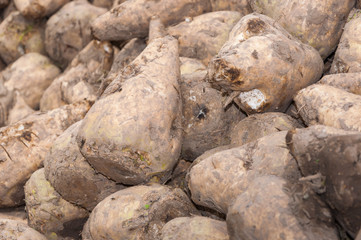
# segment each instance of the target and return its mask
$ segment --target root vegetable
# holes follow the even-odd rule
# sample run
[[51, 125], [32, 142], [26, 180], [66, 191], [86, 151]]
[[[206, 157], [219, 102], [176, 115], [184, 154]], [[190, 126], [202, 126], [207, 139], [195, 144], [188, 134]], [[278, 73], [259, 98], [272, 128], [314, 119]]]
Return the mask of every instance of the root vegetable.
[[112, 8], [111, 10], [94, 20], [92, 27], [93, 33], [95, 37], [101, 40], [128, 40], [137, 37], [144, 37], [148, 35], [149, 23], [153, 16], [158, 16], [165, 26], [169, 26], [181, 22], [186, 17], [193, 17], [211, 11], [211, 3], [207, 0], [184, 0], [180, 1], [170, 0], [162, 0], [158, 1], [150, 0], [129, 0], [131, 1], [126, 1]]
[[296, 40], [272, 19], [263, 15], [253, 13], [242, 18], [235, 26], [229, 36], [229, 40], [225, 43], [220, 51], [211, 61], [208, 67], [208, 74], [209, 80], [215, 88], [220, 89], [225, 92], [231, 93], [235, 101], [243, 111], [249, 114], [267, 111], [285, 111], [290, 104], [295, 93], [299, 90], [317, 81], [321, 76], [323, 68], [323, 63], [321, 58], [315, 49]]
[[330, 55], [335, 49], [338, 43], [342, 33], [342, 30], [346, 22], [347, 16], [355, 4], [355, 0], [347, 0], [343, 1], [335, 0], [326, 1], [320, 0], [319, 1], [311, 0], [300, 1], [296, 0], [287, 0], [283, 1], [273, 0], [250, 0], [249, 2], [253, 10], [266, 15], [274, 19], [290, 33], [305, 43], [310, 45], [318, 50], [323, 59]]
[[213, 12], [204, 14], [197, 16], [190, 20], [189, 19], [175, 26], [169, 27], [167, 31], [171, 35], [177, 38], [179, 42], [179, 46], [180, 56], [199, 59], [206, 65], [219, 51], [223, 45], [228, 40], [228, 36], [233, 27], [243, 15], [235, 11], [220, 11], [218, 12]]
[[76, 55], [65, 71], [65, 72], [58, 76], [45, 91], [40, 101], [40, 109], [43, 111], [51, 110], [67, 104], [75, 103], [86, 99], [94, 102], [97, 98], [97, 93], [101, 83], [101, 77], [109, 71], [113, 61], [113, 56], [114, 52], [113, 47], [109, 42], [100, 42], [96, 40], [93, 40], [83, 49]]
[[316, 84], [304, 89], [298, 92], [294, 99], [298, 110], [302, 118], [307, 125], [321, 124], [346, 130], [361, 131], [360, 113], [361, 111], [361, 96], [353, 94], [331, 86]]
[[9, 112], [7, 120], [7, 125], [15, 124], [17, 122], [34, 113], [36, 112], [30, 107], [27, 104], [21, 95], [17, 90], [14, 94], [13, 105]]
[[109, 195], [125, 187], [121, 185], [116, 185], [115, 182], [96, 172], [89, 164], [81, 154], [75, 139], [78, 132], [81, 121], [79, 121], [71, 126], [61, 135], [56, 139], [44, 161], [45, 171], [45, 175], [46, 177], [58, 193], [66, 200], [72, 203], [85, 208], [91, 211], [99, 202]]
[[50, 59], [38, 53], [29, 53], [22, 56], [18, 59], [1, 73], [1, 77], [2, 77], [5, 83], [5, 87], [10, 91], [17, 89], [23, 98], [27, 105], [28, 105], [35, 110], [39, 108], [40, 100], [44, 92], [58, 75], [60, 74], [60, 69], [54, 65], [52, 63]]
[[361, 33], [361, 10], [359, 10], [350, 12], [349, 21], [345, 26], [342, 34], [340, 42], [338, 45], [330, 71], [331, 74], [338, 73], [353, 73], [361, 71], [361, 44], [359, 40], [359, 36]]
[[226, 223], [223, 221], [216, 220], [209, 218], [197, 216], [192, 217], [184, 217], [176, 218], [168, 222], [162, 229], [162, 240], [182, 240], [197, 239], [204, 240], [208, 239], [217, 240], [229, 240]]
[[[290, 187], [284, 179], [276, 176], [262, 176], [251, 182], [248, 190], [243, 193], [239, 196], [231, 207], [227, 215], [227, 225], [230, 239], [300, 239], [304, 240], [311, 239], [320, 239], [324, 240], [331, 239], [335, 240], [339, 238], [335, 228], [331, 223], [332, 219], [328, 208], [317, 201], [317, 196], [313, 195], [311, 191], [301, 186], [295, 187]], [[291, 192], [285, 190], [290, 188]], [[326, 220], [331, 222], [322, 222]]]
[[82, 119], [90, 107], [89, 102], [85, 101], [80, 103], [72, 105], [68, 105], [58, 109], [44, 113], [35, 113], [20, 121], [12, 125], [2, 128], [0, 132], [0, 208], [17, 206], [23, 203], [24, 196], [24, 192], [23, 188], [26, 181], [30, 178], [31, 174], [42, 166], [45, 156], [56, 138], [70, 125]]
[[150, 186], [137, 186], [128, 188], [117, 192], [109, 196], [97, 205], [91, 214], [83, 232], [83, 239], [90, 240], [137, 239], [146, 239], [153, 240], [160, 239], [160, 232], [165, 223], [173, 218], [191, 216], [189, 215], [198, 213], [184, 192], [179, 189], [174, 189], [161, 185], [155, 184]]
[[4, 219], [0, 219], [0, 239], [4, 239], [25, 240], [48, 240], [45, 236], [41, 234], [37, 231], [31, 228], [26, 224], [25, 223], [14, 220]]
[[226, 214], [230, 206], [239, 194], [243, 193], [249, 186], [249, 182], [257, 176], [270, 174], [286, 178], [290, 181], [297, 181], [300, 175], [298, 171], [296, 162], [290, 154], [286, 146], [285, 137], [287, 132], [283, 131], [269, 135], [258, 140], [236, 148], [218, 152], [201, 161], [190, 169], [188, 177], [188, 186], [192, 196], [192, 199], [196, 204], [210, 208]]
[[45, 25], [43, 21], [35, 21], [24, 18], [19, 11], [13, 11], [1, 22], [0, 27], [0, 55], [2, 59], [5, 63], [9, 64], [13, 62], [23, 55], [30, 52], [36, 52], [45, 55], [44, 32], [45, 29], [44, 26]]
[[85, 209], [74, 205], [66, 201], [59, 195], [45, 178], [44, 169], [40, 169], [35, 171], [25, 185], [25, 196], [26, 208], [29, 220], [29, 225], [45, 235], [50, 239], [57, 237], [57, 239], [62, 237], [64, 238], [68, 237], [77, 238], [89, 214]]
[[178, 81], [179, 77], [179, 65], [177, 41], [170, 37], [156, 39], [150, 43], [144, 51], [130, 64], [124, 70], [108, 87], [104, 92], [101, 99], [94, 104], [86, 116], [79, 129], [77, 141], [81, 151], [88, 162], [98, 171], [108, 177], [120, 183], [131, 185], [147, 182], [152, 179], [164, 183], [169, 177], [173, 168], [177, 162], [181, 148], [181, 112], [182, 106]]
[[[304, 180], [308, 179], [316, 192], [321, 193], [321, 197], [329, 204], [337, 220], [348, 232], [353, 237], [355, 237], [360, 227], [361, 217], [360, 191], [359, 187], [361, 183], [361, 166], [358, 161], [361, 151], [361, 134], [358, 132], [352, 132], [335, 129], [323, 126], [316, 126], [306, 129], [299, 129], [288, 133], [287, 138], [291, 152], [296, 159], [304, 176]], [[318, 190], [322, 188], [322, 193]]]
[[45, 44], [46, 50], [50, 57], [58, 63], [64, 69], [67, 65], [77, 54], [81, 50], [92, 40], [90, 25], [91, 21], [100, 15], [106, 12], [106, 9], [93, 6], [85, 0], [79, 0], [75, 1], [72, 1], [63, 6], [61, 9], [51, 16], [47, 22], [45, 32]]
[[319, 82], [316, 83], [320, 84], [323, 84], [335, 87], [346, 91], [354, 94], [361, 95], [361, 73], [342, 73], [338, 74], [333, 74], [324, 76]]
[[231, 106], [225, 110], [223, 104], [226, 99], [220, 92], [212, 88], [209, 83], [205, 81], [206, 71], [205, 67], [199, 60], [185, 58], [181, 58], [181, 88], [183, 103], [183, 129], [184, 131], [181, 157], [187, 160], [192, 161], [206, 151], [219, 146], [230, 144], [230, 131], [235, 124], [245, 117], [235, 106]]
[[50, 1], [44, 0], [14, 0], [14, 2], [17, 8], [21, 13], [24, 17], [35, 19], [44, 17], [50, 15], [56, 11], [62, 6], [68, 2], [70, 0], [54, 0]]
[[255, 114], [250, 116], [244, 119], [237, 124], [231, 131], [231, 144], [240, 146], [258, 139], [276, 132], [290, 130], [294, 128], [300, 128], [302, 127], [296, 120], [289, 116], [283, 113], [269, 112], [271, 113]]

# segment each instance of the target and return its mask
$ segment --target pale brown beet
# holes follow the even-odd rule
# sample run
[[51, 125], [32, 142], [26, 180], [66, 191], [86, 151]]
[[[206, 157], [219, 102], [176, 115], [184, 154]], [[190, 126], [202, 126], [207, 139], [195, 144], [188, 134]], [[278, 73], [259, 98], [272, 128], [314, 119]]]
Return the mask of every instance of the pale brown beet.
[[346, 130], [361, 131], [360, 113], [361, 111], [361, 96], [347, 92], [343, 90], [330, 86], [318, 84], [314, 84], [298, 92], [294, 99], [298, 110], [304, 122], [308, 125], [313, 125], [320, 124]]
[[51, 16], [47, 22], [45, 32], [45, 44], [46, 50], [50, 57], [55, 61], [64, 69], [67, 65], [77, 54], [81, 50], [92, 40], [90, 25], [91, 21], [108, 10], [104, 8], [96, 7], [90, 4], [85, 0], [75, 0], [77, 1], [72, 1], [63, 6], [61, 9]]
[[13, 239], [20, 240], [24, 239], [29, 240], [48, 240], [45, 236], [41, 234], [37, 231], [31, 228], [25, 223], [14, 220], [6, 219], [0, 219], [0, 239]]
[[211, 61], [208, 66], [208, 77], [213, 87], [229, 93], [234, 97], [234, 100], [241, 109], [249, 114], [270, 111], [283, 111], [287, 109], [297, 91], [319, 80], [321, 76], [323, 68], [323, 62], [317, 51], [313, 48], [300, 42], [294, 38], [272, 19], [264, 15], [253, 13], [242, 18], [234, 27], [229, 36], [229, 40], [225, 43], [220, 51]]
[[13, 104], [10, 110], [9, 111], [8, 116], [6, 121], [6, 125], [10, 125], [15, 123], [34, 113], [36, 111], [30, 107], [25, 101], [21, 95], [18, 91], [15, 91], [14, 94]]
[[170, 221], [163, 226], [161, 240], [181, 240], [200, 239], [225, 240], [229, 240], [226, 223], [223, 221], [216, 220], [209, 218], [197, 216], [191, 217], [184, 217], [176, 218]]
[[114, 52], [113, 47], [109, 42], [100, 42], [96, 40], [93, 40], [76, 55], [64, 72], [57, 77], [45, 91], [40, 100], [40, 111], [46, 111], [51, 110], [62, 106], [68, 104], [74, 103], [86, 99], [93, 101], [96, 100], [98, 91], [101, 83], [101, 77], [108, 72], [113, 61], [113, 56]]
[[38, 53], [32, 52], [34, 53], [28, 53], [22, 56], [9, 66], [5, 70], [1, 72], [1, 78], [3, 79], [5, 87], [10, 91], [18, 90], [21, 95], [28, 106], [35, 110], [39, 109], [40, 100], [45, 90], [51, 85], [53, 81], [61, 72], [59, 68], [53, 64], [49, 58]]
[[177, 188], [172, 188], [156, 184], [148, 186], [142, 185], [128, 188], [117, 192], [109, 196], [97, 205], [91, 214], [88, 221], [83, 230], [83, 239], [90, 240], [105, 240], [128, 239], [141, 239], [156, 240], [160, 239], [161, 229], [166, 222], [174, 218], [190, 216], [198, 213], [186, 194]]
[[336, 51], [332, 65], [330, 71], [331, 74], [338, 73], [353, 73], [361, 71], [361, 63], [360, 65], [361, 57], [361, 45], [359, 41], [359, 36], [361, 33], [361, 10], [359, 10], [350, 12], [349, 20], [346, 24]]
[[295, 119], [283, 113], [275, 112], [268, 112], [270, 113], [254, 114], [244, 119], [231, 129], [231, 144], [240, 146], [276, 132], [290, 130], [294, 128], [303, 128]]
[[321, 197], [329, 204], [337, 220], [348, 232], [353, 237], [355, 237], [360, 227], [361, 221], [360, 187], [361, 181], [361, 166], [359, 162], [359, 157], [361, 154], [361, 134], [358, 132], [346, 131], [323, 126], [316, 126], [305, 129], [299, 129], [294, 131], [290, 131], [287, 136], [287, 141], [291, 152], [296, 159], [306, 181], [308, 179], [316, 192], [321, 193]]
[[336, 48], [342, 33], [342, 30], [346, 22], [347, 16], [355, 4], [355, 0], [347, 0], [343, 1], [335, 0], [326, 1], [320, 0], [308, 0], [304, 1], [292, 0], [281, 1], [275, 0], [250, 0], [249, 2], [253, 10], [271, 17], [287, 30], [291, 34], [305, 43], [310, 45], [318, 50], [323, 59], [330, 55]]
[[90, 107], [90, 103], [86, 101], [72, 105], [68, 105], [58, 109], [44, 113], [35, 113], [20, 121], [12, 125], [1, 128], [0, 135], [1, 148], [0, 149], [0, 208], [17, 206], [23, 203], [24, 197], [24, 192], [23, 188], [26, 181], [28, 180], [32, 173], [42, 166], [45, 156], [52, 145], [54, 140], [67, 128], [72, 124], [82, 119]]
[[234, 203], [230, 208], [227, 215], [227, 225], [229, 234], [231, 240], [249, 239], [297, 239], [304, 240], [315, 239], [326, 240], [330, 239], [335, 240], [339, 239], [335, 228], [332, 224], [332, 220], [329, 210], [307, 186], [297, 185], [291, 185], [285, 180], [277, 176], [269, 175], [259, 177], [251, 181], [247, 191], [239, 195]]
[[55, 0], [51, 1], [43, 0], [14, 0], [14, 2], [17, 8], [21, 13], [24, 16], [28, 18], [35, 19], [40, 18], [51, 15], [52, 14], [69, 1], [70, 0]]
[[66, 201], [59, 195], [45, 178], [43, 167], [32, 174], [32, 175], [25, 185], [24, 189], [25, 193], [26, 210], [28, 216], [29, 226], [30, 226], [42, 233], [51, 239], [55, 236], [62, 238], [70, 237], [77, 238], [89, 214], [86, 210], [78, 206], [72, 204]]
[[333, 74], [324, 76], [319, 82], [316, 83], [320, 84], [323, 84], [335, 87], [346, 91], [354, 94], [361, 95], [361, 73], [341, 73], [337, 74]]
[[66, 200], [72, 203], [87, 209], [90, 211], [102, 200], [109, 195], [125, 187], [119, 184], [118, 185], [113, 181], [98, 173], [93, 169], [81, 154], [75, 139], [77, 135], [81, 122], [81, 120], [71, 126], [61, 135], [56, 139], [44, 161], [45, 173], [46, 177], [58, 193]]
[[119, 183], [131, 185], [147, 182], [152, 179], [161, 182], [167, 181], [175, 164], [177, 163], [181, 148], [181, 113], [182, 106], [178, 80], [180, 78], [177, 40], [169, 36], [153, 40], [141, 54], [119, 74], [103, 93], [102, 98], [95, 103], [86, 116], [79, 129], [77, 142], [84, 157], [96, 170]]
[[0, 55], [2, 59], [5, 63], [9, 64], [13, 62], [21, 56], [26, 53], [33, 52], [37, 52], [44, 55], [46, 54], [45, 48], [44, 37], [44, 33], [45, 27], [44, 21], [35, 21], [24, 18], [19, 11], [13, 11], [1, 22], [0, 27]]
[[243, 15], [235, 11], [219, 11], [217, 12], [213, 12], [200, 15], [193, 18], [189, 18], [177, 25], [168, 28], [167, 32], [178, 39], [180, 55], [182, 57], [195, 58], [201, 60], [203, 64], [208, 65], [209, 61], [217, 54], [223, 45], [228, 40], [228, 36], [233, 27]]
[[255, 141], [244, 145], [240, 147], [233, 148], [215, 153], [194, 164], [189, 171], [188, 177], [188, 186], [192, 196], [192, 199], [196, 204], [210, 208], [225, 214], [232, 203], [237, 197], [248, 189], [250, 181], [256, 177], [262, 175], [273, 174], [287, 179], [294, 182], [297, 181], [300, 175], [297, 166], [296, 162], [290, 154], [286, 146], [285, 137], [287, 132], [283, 131], [266, 136]]
[[211, 11], [211, 3], [207, 0], [184, 0], [180, 1], [170, 0], [162, 0], [158, 1], [152, 0], [131, 0], [123, 2], [123, 3], [112, 8], [111, 10], [97, 18], [92, 24], [92, 30], [95, 37], [101, 40], [127, 40], [138, 37], [145, 37], [148, 35], [150, 19], [154, 16], [158, 16], [163, 24], [166, 26], [181, 22], [186, 17], [192, 17]]
[[199, 60], [186, 58], [180, 58], [181, 62], [181, 87], [183, 106], [183, 116], [182, 120], [183, 132], [183, 140], [181, 157], [191, 162], [206, 151], [219, 146], [230, 144], [230, 132], [233, 126], [239, 122], [244, 116], [239, 109], [232, 105], [224, 109], [223, 103], [227, 100], [220, 92], [212, 88], [205, 78], [206, 74], [206, 68]]

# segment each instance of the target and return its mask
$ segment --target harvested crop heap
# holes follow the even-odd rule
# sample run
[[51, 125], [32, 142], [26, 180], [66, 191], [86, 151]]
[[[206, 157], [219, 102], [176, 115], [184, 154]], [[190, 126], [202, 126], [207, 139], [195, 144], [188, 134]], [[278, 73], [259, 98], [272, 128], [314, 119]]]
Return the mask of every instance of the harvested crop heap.
[[318, 239], [322, 240], [361, 239], [361, 13], [359, 0], [146, 0], [0, 0], [0, 152], [0, 239], [103, 240], [169, 240]]

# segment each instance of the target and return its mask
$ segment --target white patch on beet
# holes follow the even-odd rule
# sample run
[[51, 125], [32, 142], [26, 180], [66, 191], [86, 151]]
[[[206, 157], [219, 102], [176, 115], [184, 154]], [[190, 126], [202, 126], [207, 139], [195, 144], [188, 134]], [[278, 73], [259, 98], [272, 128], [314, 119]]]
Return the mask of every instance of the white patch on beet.
[[185, 20], [185, 22], [190, 23], [192, 20], [192, 18], [188, 17], [186, 17]]
[[240, 34], [236, 36], [235, 40], [241, 42], [242, 42], [246, 40], [243, 33], [240, 33]]
[[196, 96], [190, 96], [188, 99], [194, 102], [196, 102], [197, 98], [196, 100]]
[[105, 44], [103, 47], [104, 51], [107, 53], [111, 53], [112, 51], [113, 50], [109, 47], [110, 46]]
[[242, 104], [246, 103], [248, 106], [254, 110], [257, 110], [266, 100], [265, 96], [264, 95], [261, 91], [257, 89], [253, 89], [253, 90], [246, 92], [244, 92], [240, 93], [239, 97], [241, 100]]

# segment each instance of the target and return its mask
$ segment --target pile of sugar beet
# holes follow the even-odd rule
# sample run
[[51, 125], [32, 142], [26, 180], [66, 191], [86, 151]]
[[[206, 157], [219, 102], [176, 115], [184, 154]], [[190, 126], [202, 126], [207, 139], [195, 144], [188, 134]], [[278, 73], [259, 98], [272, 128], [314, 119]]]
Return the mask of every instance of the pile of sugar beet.
[[361, 158], [361, 9], [361, 0], [105, 0], [0, 0], [0, 69], [0, 239], [40, 240], [44, 239], [125, 240], [158, 240], [295, 239], [361, 239]]

